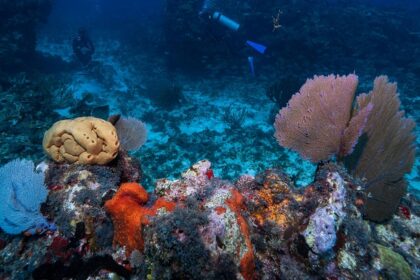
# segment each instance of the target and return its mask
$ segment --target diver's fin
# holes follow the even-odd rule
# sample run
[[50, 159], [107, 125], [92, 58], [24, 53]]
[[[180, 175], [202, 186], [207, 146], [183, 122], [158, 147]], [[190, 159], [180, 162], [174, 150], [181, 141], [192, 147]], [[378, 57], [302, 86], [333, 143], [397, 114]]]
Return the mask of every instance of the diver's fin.
[[263, 45], [252, 41], [247, 40], [246, 43], [248, 45], [258, 52], [262, 54], [264, 54], [265, 50], [266, 50], [266, 46]]
[[254, 63], [254, 59], [251, 55], [250, 57], [249, 55], [248, 60], [250, 68], [251, 75], [254, 77], [255, 77], [255, 72]]

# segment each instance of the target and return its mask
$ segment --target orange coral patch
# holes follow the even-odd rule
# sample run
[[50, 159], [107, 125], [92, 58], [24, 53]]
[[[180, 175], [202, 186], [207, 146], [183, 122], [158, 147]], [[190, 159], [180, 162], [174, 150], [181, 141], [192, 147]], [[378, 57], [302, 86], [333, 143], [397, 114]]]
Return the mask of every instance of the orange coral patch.
[[241, 210], [245, 208], [244, 202], [244, 198], [238, 190], [234, 189], [231, 191], [232, 195], [227, 201], [226, 199], [226, 203], [229, 207], [235, 214], [242, 234], [244, 236], [247, 248], [247, 252], [243, 256], [240, 262], [240, 271], [245, 280], [249, 280], [256, 279], [255, 270], [255, 264], [254, 259], [253, 248], [250, 236], [248, 225], [245, 219], [241, 214]]
[[248, 250], [244, 255], [240, 262], [240, 271], [244, 279], [248, 280], [252, 279], [256, 279], [255, 270], [254, 255], [251, 246], [251, 251], [248, 247]]
[[217, 206], [216, 208], [215, 206], [215, 210], [218, 215], [224, 214], [226, 212], [226, 208], [225, 208], [221, 206]]
[[158, 198], [152, 207], [147, 209], [148, 211], [146, 215], [144, 216], [143, 223], [145, 225], [149, 223], [148, 217], [150, 217], [155, 216], [158, 210], [165, 207], [166, 211], [172, 212], [175, 208], [177, 203], [168, 201], [163, 198]]
[[148, 202], [148, 195], [145, 189], [140, 185], [136, 183], [123, 183], [120, 187], [114, 197], [105, 203], [105, 209], [111, 216], [114, 227], [114, 245], [126, 246], [127, 254], [129, 254], [136, 249], [143, 251], [144, 247], [144, 242], [141, 228], [149, 222], [148, 217], [156, 215], [157, 209], [164, 208], [171, 212], [175, 207], [175, 203], [165, 201], [164, 199], [158, 199], [151, 208], [142, 206]]
[[252, 215], [257, 223], [261, 226], [267, 219], [273, 222], [282, 227], [285, 227], [291, 222], [289, 217], [287, 215], [287, 210], [291, 201], [287, 198], [284, 199], [280, 202], [275, 201], [274, 197], [279, 193], [288, 193], [288, 190], [281, 184], [266, 184], [261, 190], [257, 191], [257, 196], [265, 202], [262, 207], [255, 211]]

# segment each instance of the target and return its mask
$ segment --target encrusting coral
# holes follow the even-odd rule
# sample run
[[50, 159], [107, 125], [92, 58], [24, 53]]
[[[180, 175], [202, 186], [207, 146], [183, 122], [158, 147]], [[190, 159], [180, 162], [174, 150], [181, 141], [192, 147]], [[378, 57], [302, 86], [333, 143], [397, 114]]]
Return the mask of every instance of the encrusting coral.
[[[215, 178], [211, 167], [211, 163], [207, 160], [202, 160], [193, 165], [187, 170], [181, 174], [181, 178], [177, 180], [162, 179], [157, 182], [155, 194], [170, 201], [176, 202], [178, 206], [203, 215], [207, 218], [208, 222], [200, 225], [200, 231], [201, 241], [210, 254], [205, 263], [213, 263], [213, 267], [222, 266], [227, 260], [231, 263], [232, 269], [237, 275], [237, 279], [243, 279], [248, 280], [255, 279], [256, 273], [255, 256], [250, 233], [250, 227], [246, 213], [245, 197], [231, 183]], [[160, 248], [165, 247], [164, 237], [157, 241], [149, 237], [146, 243], [146, 258], [154, 259], [158, 258], [154, 254], [150, 256], [150, 252], [160, 252], [162, 259], [167, 259], [165, 252], [161, 252]], [[175, 232], [182, 232], [180, 240], [189, 235], [182, 226], [175, 230]], [[169, 269], [166, 263], [163, 267], [153, 267], [153, 272]], [[170, 240], [174, 230], [166, 228], [165, 233]], [[198, 206], [191, 207], [191, 201], [196, 201]], [[196, 262], [196, 258], [191, 256], [190, 263]], [[158, 221], [152, 219], [152, 227]], [[174, 270], [179, 273], [178, 269], [169, 267], [170, 270]], [[193, 241], [186, 238], [185, 244]]]
[[119, 142], [115, 127], [110, 123], [104, 120], [92, 117], [80, 117], [75, 119], [58, 121], [44, 134], [43, 145], [45, 151], [55, 162], [65, 162], [83, 164], [105, 164], [111, 161], [117, 156], [120, 143]]
[[337, 239], [336, 233], [338, 230], [346, 214], [344, 210], [345, 204], [346, 193], [344, 180], [338, 173], [334, 172], [335, 173], [329, 173], [326, 181], [331, 190], [327, 205], [322, 207], [317, 208], [315, 212], [310, 216], [308, 225], [303, 234], [306, 242], [313, 252], [317, 254], [321, 254], [331, 250], [336, 243]]
[[172, 211], [175, 207], [175, 203], [166, 201], [162, 197], [156, 201], [153, 206], [149, 208], [144, 206], [149, 199], [148, 194], [143, 187], [136, 183], [125, 183], [122, 184], [113, 198], [105, 203], [105, 208], [112, 218], [114, 226], [114, 245], [125, 246], [128, 254], [135, 250], [143, 251], [144, 247], [144, 241], [142, 231], [143, 226], [149, 223], [148, 217], [156, 215], [157, 210], [161, 208], [166, 208], [167, 211]]
[[[52, 219], [57, 226], [57, 231], [24, 240], [25, 246], [21, 247], [22, 239], [18, 236], [9, 236], [0, 230], [0, 278], [19, 278], [48, 279], [51, 274], [56, 278], [109, 279], [117, 274], [122, 277], [140, 279], [311, 279], [316, 275], [323, 279], [418, 279], [418, 254], [416, 238], [419, 234], [419, 202], [412, 197], [406, 196], [401, 209], [388, 224], [382, 225], [364, 220], [362, 214], [364, 204], [363, 181], [353, 179], [343, 167], [332, 162], [320, 164], [313, 182], [305, 188], [295, 188], [291, 180], [279, 169], [267, 170], [255, 176], [245, 175], [234, 183], [222, 179], [213, 173], [210, 161], [204, 160], [195, 164], [176, 179], [163, 179], [158, 181], [154, 192], [148, 193], [138, 183], [119, 183], [121, 174], [112, 166], [67, 165], [49, 162], [46, 185], [50, 191], [41, 213]], [[15, 268], [28, 265], [28, 269], [23, 271]]]
[[255, 262], [252, 242], [251, 241], [249, 227], [246, 219], [241, 214], [242, 210], [246, 210], [244, 200], [244, 198], [238, 190], [234, 189], [231, 192], [231, 197], [224, 202], [229, 206], [229, 207], [235, 214], [237, 218], [237, 222], [244, 237], [246, 246], [246, 251], [243, 255], [240, 261], [240, 271], [244, 279], [247, 280], [255, 279]]

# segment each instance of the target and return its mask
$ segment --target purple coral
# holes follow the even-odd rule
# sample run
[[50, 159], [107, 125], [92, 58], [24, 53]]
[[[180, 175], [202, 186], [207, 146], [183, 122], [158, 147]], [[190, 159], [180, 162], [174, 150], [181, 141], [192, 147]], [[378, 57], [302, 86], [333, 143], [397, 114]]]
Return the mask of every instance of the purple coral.
[[336, 222], [333, 215], [329, 212], [330, 208], [324, 207], [326, 208], [319, 208], [311, 217], [310, 223], [304, 234], [305, 239], [310, 246], [313, 251], [318, 254], [326, 252], [331, 249], [334, 245], [336, 241], [335, 226]]
[[327, 159], [334, 155], [344, 156], [350, 154], [363, 130], [372, 106], [367, 106], [361, 110], [352, 119], [352, 106], [358, 81], [357, 75], [352, 74], [347, 76], [316, 76], [312, 79], [308, 79], [299, 92], [294, 95], [289, 102], [287, 107], [281, 109], [275, 120], [275, 136], [280, 145], [294, 150], [298, 152], [304, 157], [310, 159], [315, 162]]
[[314, 253], [318, 254], [322, 254], [332, 249], [336, 242], [336, 233], [345, 215], [344, 209], [346, 192], [344, 184], [344, 181], [338, 173], [330, 173], [326, 182], [334, 189], [329, 198], [327, 205], [316, 209], [315, 213], [311, 215], [309, 223], [303, 234], [307, 243]]

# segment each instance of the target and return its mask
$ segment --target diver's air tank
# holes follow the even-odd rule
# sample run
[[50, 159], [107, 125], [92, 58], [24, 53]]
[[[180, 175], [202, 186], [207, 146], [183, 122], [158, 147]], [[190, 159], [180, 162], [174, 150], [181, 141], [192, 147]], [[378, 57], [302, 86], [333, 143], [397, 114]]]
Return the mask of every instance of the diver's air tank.
[[240, 25], [240, 24], [231, 19], [216, 11], [212, 14], [211, 18], [216, 21], [234, 31], [236, 31], [239, 29]]

